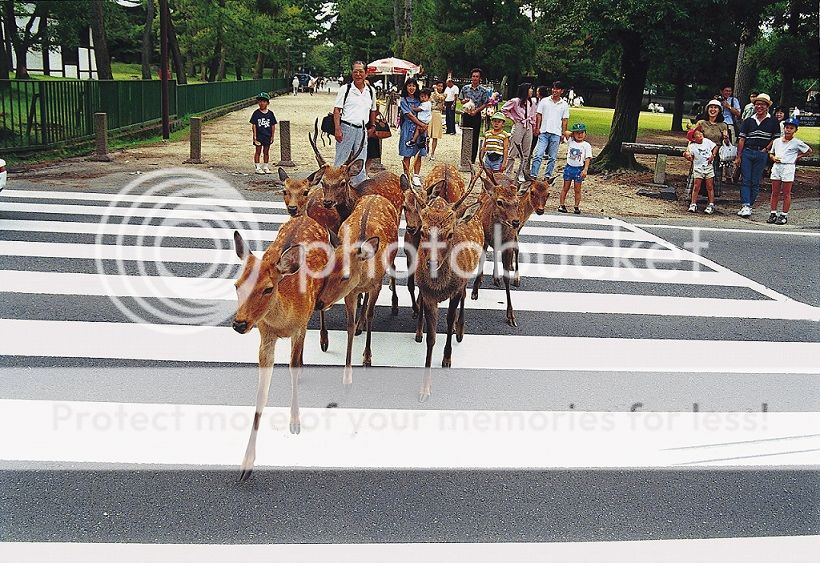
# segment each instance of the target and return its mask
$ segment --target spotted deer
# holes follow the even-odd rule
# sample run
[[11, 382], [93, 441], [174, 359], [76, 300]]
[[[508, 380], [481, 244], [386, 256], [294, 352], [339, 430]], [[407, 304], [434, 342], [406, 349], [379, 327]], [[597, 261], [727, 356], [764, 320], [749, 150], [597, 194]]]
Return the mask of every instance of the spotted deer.
[[243, 271], [235, 284], [238, 298], [238, 305], [232, 328], [240, 334], [246, 334], [255, 326], [260, 333], [258, 380], [255, 414], [250, 436], [241, 466], [240, 481], [246, 481], [251, 475], [256, 453], [256, 442], [261, 416], [267, 400], [274, 362], [274, 350], [278, 338], [291, 338], [291, 350], [289, 366], [291, 379], [290, 432], [297, 435], [300, 431], [300, 423], [298, 399], [298, 382], [303, 363], [303, 350], [308, 321], [314, 310], [322, 281], [309, 273], [324, 271], [328, 260], [327, 246], [329, 242], [328, 231], [309, 216], [298, 216], [283, 224], [277, 237], [260, 258], [252, 254], [247, 244], [238, 232], [234, 232], [235, 252], [243, 262]]
[[350, 215], [341, 226], [339, 244], [335, 249], [331, 267], [323, 280], [316, 304], [317, 309], [326, 310], [342, 298], [345, 303], [346, 323], [348, 336], [343, 384], [349, 387], [352, 383], [351, 353], [356, 323], [357, 296], [363, 292], [367, 297], [362, 312], [366, 337], [363, 359], [363, 366], [372, 365], [371, 340], [372, 323], [375, 307], [386, 271], [393, 263], [397, 250], [398, 217], [393, 212], [391, 203], [380, 195], [369, 195], [361, 198]]
[[[483, 241], [483, 229], [480, 219], [474, 217], [478, 208], [478, 203], [465, 210], [460, 209], [471, 190], [467, 190], [459, 200], [449, 204], [442, 197], [434, 197], [425, 205], [415, 202], [421, 222], [421, 231], [415, 276], [420, 292], [420, 297], [427, 336], [427, 349], [425, 363], [425, 372], [419, 396], [419, 401], [425, 401], [431, 395], [432, 375], [431, 368], [432, 354], [435, 343], [438, 317], [438, 303], [449, 299], [447, 318], [447, 338], [442, 361], [442, 367], [451, 367], [452, 337], [455, 325], [458, 341], [464, 334], [464, 300], [467, 284], [474, 271], [479, 267]], [[456, 324], [456, 312], [460, 305], [459, 317]], [[401, 182], [410, 184], [404, 175]]]
[[510, 283], [513, 272], [517, 265], [515, 259], [518, 243], [518, 233], [521, 226], [521, 200], [526, 191], [524, 187], [518, 187], [513, 180], [503, 174], [495, 174], [491, 171], [485, 169], [486, 175], [482, 176], [483, 192], [479, 198], [480, 208], [478, 213], [481, 219], [484, 236], [481, 264], [473, 286], [471, 299], [477, 300], [480, 286], [483, 278], [483, 266], [488, 246], [493, 246], [493, 283], [497, 286], [501, 285], [498, 270], [499, 256], [504, 270], [503, 275], [507, 302], [506, 321], [509, 326], [517, 326], [511, 300]]
[[[308, 137], [320, 169], [316, 173], [314, 181], [321, 182], [324, 207], [337, 209], [342, 220], [347, 219], [360, 199], [367, 195], [380, 195], [387, 199], [394, 208], [398, 223], [404, 198], [398, 177], [392, 173], [384, 172], [355, 186], [351, 185], [351, 179], [358, 175], [364, 165], [364, 161], [358, 158], [366, 142], [366, 133], [363, 128], [362, 139], [357, 148], [352, 149], [346, 161], [338, 167], [328, 164], [321, 155], [316, 144], [318, 133], [318, 118], [314, 125], [314, 134]], [[395, 279], [392, 275], [390, 279], [391, 299], [391, 315], [398, 315], [398, 301]]]

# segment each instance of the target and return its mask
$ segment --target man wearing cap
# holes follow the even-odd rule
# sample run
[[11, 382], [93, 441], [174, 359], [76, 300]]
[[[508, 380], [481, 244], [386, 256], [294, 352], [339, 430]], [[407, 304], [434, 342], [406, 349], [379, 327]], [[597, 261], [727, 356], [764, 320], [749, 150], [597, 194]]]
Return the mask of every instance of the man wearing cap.
[[735, 166], [740, 167], [742, 176], [741, 191], [741, 200], [742, 206], [737, 215], [749, 218], [752, 214], [752, 207], [758, 195], [763, 172], [768, 160], [768, 153], [774, 140], [780, 136], [780, 128], [778, 122], [767, 113], [772, 102], [768, 94], [762, 93], [753, 100], [755, 113], [741, 123], [738, 145], [738, 152], [735, 162]]
[[463, 109], [462, 114], [462, 127], [467, 127], [472, 128], [473, 132], [471, 151], [471, 162], [475, 161], [478, 150], [480, 132], [482, 128], [482, 111], [489, 105], [490, 97], [489, 92], [479, 84], [483, 73], [478, 67], [471, 70], [471, 83], [463, 86], [459, 96], [463, 105], [472, 102], [473, 106], [469, 109]]
[[552, 95], [541, 99], [536, 109], [536, 129], [539, 133], [536, 147], [533, 156], [533, 160], [530, 175], [534, 177], [538, 176], [545, 153], [548, 158], [546, 176], [552, 183], [554, 169], [559, 145], [563, 134], [566, 130], [569, 116], [569, 106], [562, 96], [564, 89], [563, 85], [559, 80], [552, 84]]
[[[335, 130], [336, 148], [334, 165], [338, 167], [345, 163], [352, 151], [356, 150], [363, 139], [371, 129], [375, 129], [376, 107], [376, 97], [374, 88], [365, 82], [365, 66], [363, 62], [357, 61], [352, 64], [352, 83], [339, 89], [334, 106], [333, 117]], [[351, 184], [355, 186], [366, 179], [366, 167], [362, 166], [361, 172], [351, 179]], [[367, 161], [367, 146], [366, 142], [358, 158], [365, 162]]]

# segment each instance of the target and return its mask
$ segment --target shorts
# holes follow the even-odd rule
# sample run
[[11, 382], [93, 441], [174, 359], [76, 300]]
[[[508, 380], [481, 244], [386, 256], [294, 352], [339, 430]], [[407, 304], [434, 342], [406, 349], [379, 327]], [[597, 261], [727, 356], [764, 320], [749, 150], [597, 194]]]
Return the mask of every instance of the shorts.
[[694, 179], [709, 179], [714, 178], [715, 174], [714, 173], [714, 168], [710, 164], [708, 169], [693, 169], [692, 175]]
[[583, 181], [582, 175], [583, 170], [583, 166], [576, 166], [566, 165], [563, 170], [563, 181], [573, 181], [576, 183], [582, 183]]
[[[486, 153], [483, 160], [485, 167], [491, 170], [496, 171], [500, 171], [503, 160], [503, 155], [499, 153]], [[497, 155], [497, 158], [494, 160], [490, 158], [490, 155]]]
[[[267, 147], [271, 146], [272, 138], [267, 139], [263, 139], [257, 138], [257, 140], [261, 145], [263, 147]], [[253, 145], [255, 147], [259, 145]]]
[[784, 182], [793, 182], [794, 180], [796, 166], [793, 164], [773, 163], [770, 178], [772, 180], [778, 180]]

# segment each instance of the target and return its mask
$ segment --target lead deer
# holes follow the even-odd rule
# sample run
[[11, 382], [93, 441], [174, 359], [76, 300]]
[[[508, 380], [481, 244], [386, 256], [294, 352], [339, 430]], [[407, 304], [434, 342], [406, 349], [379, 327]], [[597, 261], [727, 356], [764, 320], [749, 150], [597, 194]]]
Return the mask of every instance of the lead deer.
[[[521, 191], [527, 190], [521, 198], [521, 222], [518, 232], [519, 235], [534, 211], [536, 215], [543, 215], [545, 210], [545, 206], [550, 194], [549, 190], [550, 184], [548, 180], [540, 180], [536, 177], [531, 177], [529, 170], [525, 165], [524, 169], [525, 181], [521, 183]], [[512, 284], [515, 288], [520, 286], [520, 276], [518, 256], [518, 246], [516, 245], [514, 252], [514, 259], [515, 263], [514, 274]], [[516, 143], [516, 147], [523, 160], [523, 151], [520, 145]]]
[[344, 298], [347, 332], [346, 360], [342, 383], [349, 387], [352, 383], [352, 347], [356, 323], [357, 296], [361, 293], [367, 294], [362, 312], [366, 337], [363, 359], [363, 366], [372, 366], [371, 339], [372, 321], [376, 304], [386, 270], [393, 264], [397, 250], [398, 219], [393, 211], [392, 204], [381, 195], [369, 195], [362, 198], [342, 225], [340, 231], [340, 243], [335, 250], [331, 269], [324, 279], [316, 304], [317, 309], [326, 310], [339, 300]]
[[[316, 172], [301, 180], [291, 179], [281, 166], [278, 170], [278, 181], [274, 180], [275, 184], [282, 187], [283, 199], [289, 214], [293, 217], [306, 215], [314, 219], [331, 233], [331, 239], [335, 239], [339, 229], [341, 221], [338, 211], [334, 208], [326, 209], [322, 203], [322, 192]], [[320, 347], [322, 351], [327, 351], [329, 347], [328, 331], [326, 325], [324, 311], [320, 311]]]
[[[464, 299], [469, 278], [479, 265], [483, 241], [483, 230], [480, 220], [474, 218], [478, 203], [465, 210], [459, 209], [470, 192], [468, 189], [460, 199], [451, 204], [439, 197], [433, 198], [423, 207], [417, 200], [415, 204], [421, 220], [421, 237], [417, 256], [416, 281], [420, 291], [420, 296], [427, 336], [427, 349], [425, 363], [425, 372], [419, 396], [419, 401], [425, 401], [431, 394], [432, 375], [431, 368], [432, 354], [435, 343], [438, 317], [438, 303], [449, 299], [447, 318], [447, 338], [442, 361], [442, 367], [451, 367], [452, 338], [457, 309], [460, 305], [459, 319], [456, 329], [463, 336], [464, 324]], [[410, 183], [404, 175], [401, 183]]]
[[[291, 379], [290, 432], [297, 435], [300, 430], [298, 395], [298, 382], [303, 362], [303, 350], [308, 321], [314, 310], [321, 283], [311, 272], [324, 272], [327, 263], [329, 238], [327, 230], [308, 216], [294, 218], [283, 224], [275, 241], [267, 248], [261, 259], [254, 256], [239, 233], [234, 233], [235, 251], [243, 262], [243, 270], [235, 285], [238, 298], [238, 306], [233, 323], [234, 331], [245, 335], [255, 326], [259, 329], [260, 337], [258, 379], [255, 414], [250, 436], [241, 466], [240, 481], [246, 481], [251, 475], [256, 453], [256, 440], [262, 413], [267, 401], [274, 362], [274, 351], [277, 338], [291, 338], [291, 352], [289, 366]], [[299, 276], [293, 274], [303, 269]]]
[[502, 265], [507, 304], [506, 319], [507, 324], [513, 327], [517, 326], [511, 301], [510, 284], [513, 271], [517, 268], [516, 258], [518, 243], [518, 233], [521, 226], [521, 196], [526, 193], [526, 188], [517, 186], [510, 178], [502, 174], [496, 174], [486, 169], [486, 179], [482, 176], [484, 190], [479, 198], [480, 206], [479, 214], [482, 222], [484, 237], [481, 264], [476, 277], [471, 295], [471, 300], [477, 300], [480, 286], [483, 278], [483, 265], [488, 245], [493, 247], [493, 284], [499, 287], [498, 263], [500, 258]]
[[[367, 140], [366, 133], [363, 127], [363, 136], [358, 148], [352, 150], [345, 162], [339, 166], [332, 166], [325, 161], [318, 149], [316, 142], [318, 135], [318, 118], [314, 125], [314, 135], [307, 134], [320, 169], [316, 173], [316, 180], [321, 182], [324, 206], [329, 209], [335, 207], [343, 220], [347, 219], [360, 199], [367, 195], [382, 195], [393, 205], [398, 223], [404, 198], [398, 176], [391, 173], [384, 172], [353, 187], [350, 180], [359, 174], [365, 162], [358, 158]], [[398, 301], [395, 279], [392, 275], [390, 279], [391, 299], [391, 315], [398, 315]]]

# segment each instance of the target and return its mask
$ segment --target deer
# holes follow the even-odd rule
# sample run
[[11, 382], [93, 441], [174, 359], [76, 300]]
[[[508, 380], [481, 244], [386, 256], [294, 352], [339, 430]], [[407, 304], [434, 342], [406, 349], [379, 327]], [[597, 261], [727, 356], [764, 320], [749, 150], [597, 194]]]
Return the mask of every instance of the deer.
[[361, 198], [340, 228], [340, 243], [335, 249], [331, 268], [324, 278], [316, 303], [316, 308], [321, 311], [326, 310], [339, 300], [344, 298], [347, 335], [346, 363], [343, 375], [343, 385], [348, 389], [352, 384], [352, 368], [351, 359], [353, 339], [356, 328], [357, 296], [362, 293], [367, 294], [362, 313], [366, 338], [363, 356], [363, 366], [372, 366], [371, 337], [372, 321], [376, 304], [386, 270], [393, 264], [398, 248], [398, 219], [390, 202], [381, 195], [369, 195]]
[[[543, 215], [545, 210], [545, 206], [550, 194], [549, 190], [551, 183], [547, 180], [540, 180], [536, 177], [531, 176], [526, 166], [524, 172], [525, 180], [521, 184], [521, 191], [527, 190], [521, 198], [520, 208], [521, 222], [518, 232], [519, 236], [521, 231], [528, 221], [534, 211], [538, 215]], [[514, 252], [515, 269], [512, 284], [515, 288], [520, 286], [520, 275], [518, 257], [518, 246], [516, 245]], [[523, 151], [520, 144], [515, 144], [516, 148], [523, 160]]]
[[[292, 217], [308, 215], [328, 230], [332, 239], [336, 238], [341, 222], [338, 211], [334, 208], [326, 209], [322, 203], [321, 189], [318, 185], [319, 181], [316, 171], [303, 180], [290, 179], [286, 172], [281, 166], [278, 170], [278, 181], [274, 179], [274, 184], [282, 187], [282, 196], [288, 212]], [[329, 340], [324, 311], [320, 311], [320, 347], [322, 351], [327, 351], [329, 347]]]
[[262, 413], [267, 401], [274, 362], [275, 345], [279, 338], [291, 338], [291, 351], [289, 365], [291, 381], [290, 419], [289, 429], [292, 434], [300, 433], [300, 423], [298, 399], [298, 383], [303, 365], [303, 351], [308, 322], [315, 308], [316, 300], [322, 281], [310, 273], [324, 271], [327, 266], [329, 237], [327, 230], [309, 216], [297, 216], [283, 224], [276, 239], [265, 251], [260, 259], [254, 255], [238, 231], [234, 233], [235, 252], [243, 263], [243, 270], [235, 284], [238, 300], [237, 310], [232, 325], [237, 333], [246, 334], [256, 327], [260, 334], [258, 378], [255, 413], [250, 436], [240, 470], [240, 482], [246, 481], [251, 475], [256, 454], [256, 441]]
[[471, 295], [471, 300], [477, 300], [480, 286], [483, 278], [483, 264], [488, 246], [494, 247], [493, 266], [493, 283], [497, 286], [501, 285], [498, 271], [499, 253], [501, 258], [507, 300], [506, 323], [510, 326], [516, 327], [517, 323], [511, 301], [510, 284], [513, 270], [518, 266], [515, 258], [517, 251], [519, 230], [521, 226], [521, 198], [529, 187], [517, 187], [514, 181], [503, 174], [496, 174], [486, 169], [486, 179], [482, 175], [483, 192], [479, 198], [480, 206], [479, 213], [483, 228], [484, 238], [481, 262], [482, 266], [478, 271]]
[[[314, 124], [314, 132], [313, 137], [308, 132], [308, 138], [315, 155], [319, 168], [315, 181], [321, 182], [324, 207], [328, 209], [335, 207], [338, 211], [342, 220], [346, 220], [359, 200], [365, 195], [383, 195], [394, 207], [398, 222], [404, 197], [398, 177], [392, 173], [384, 172], [355, 186], [351, 185], [350, 180], [359, 174], [365, 162], [358, 158], [367, 140], [366, 133], [363, 126], [362, 139], [357, 148], [353, 149], [344, 163], [337, 167], [328, 164], [319, 152], [316, 142], [318, 135], [318, 117]], [[391, 299], [391, 315], [398, 316], [398, 297], [396, 291], [395, 277], [391, 275], [390, 279]], [[356, 334], [362, 333], [360, 328]]]
[[[424, 206], [416, 199], [414, 204], [421, 220], [419, 248], [416, 261], [416, 282], [420, 291], [420, 297], [427, 337], [425, 371], [419, 395], [419, 402], [425, 402], [431, 394], [432, 380], [431, 361], [436, 338], [438, 315], [438, 303], [449, 299], [447, 318], [447, 339], [443, 354], [442, 367], [451, 367], [452, 339], [455, 324], [456, 331], [463, 337], [464, 325], [464, 299], [469, 278], [479, 266], [484, 237], [481, 221], [475, 217], [479, 204], [475, 204], [463, 211], [460, 207], [472, 190], [468, 190], [456, 201], [450, 204], [440, 197], [434, 197]], [[401, 182], [409, 186], [409, 180], [403, 175]], [[460, 307], [459, 318], [456, 324], [456, 310]]]

